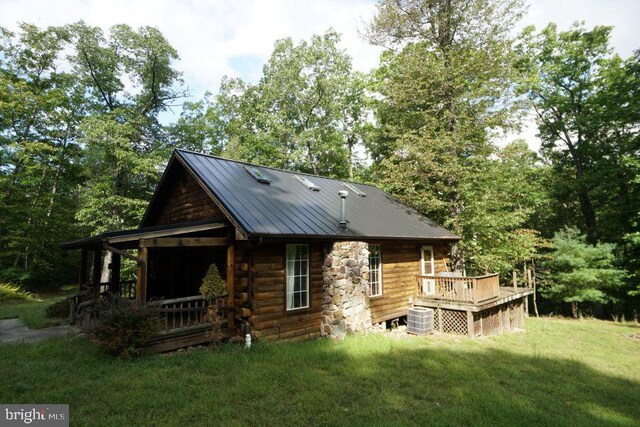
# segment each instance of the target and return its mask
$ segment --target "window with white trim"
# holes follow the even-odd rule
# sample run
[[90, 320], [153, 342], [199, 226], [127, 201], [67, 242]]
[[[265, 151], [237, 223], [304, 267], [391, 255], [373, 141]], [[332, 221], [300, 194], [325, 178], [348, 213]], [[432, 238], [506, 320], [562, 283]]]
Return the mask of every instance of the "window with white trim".
[[305, 308], [309, 306], [309, 248], [307, 244], [286, 244], [286, 306], [287, 310]]
[[369, 277], [370, 289], [371, 291], [370, 296], [382, 296], [382, 273], [381, 250], [381, 245], [369, 245]]

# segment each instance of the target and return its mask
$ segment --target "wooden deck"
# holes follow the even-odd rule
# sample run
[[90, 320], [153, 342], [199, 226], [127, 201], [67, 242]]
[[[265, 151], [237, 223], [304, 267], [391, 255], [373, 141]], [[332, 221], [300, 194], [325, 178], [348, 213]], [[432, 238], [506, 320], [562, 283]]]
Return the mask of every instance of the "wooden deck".
[[533, 294], [533, 288], [525, 287], [504, 287], [500, 286], [498, 289], [498, 294], [489, 299], [484, 300], [478, 303], [470, 301], [458, 301], [442, 299], [423, 294], [418, 294], [414, 300], [414, 305], [426, 307], [477, 312], [489, 309], [527, 296]]

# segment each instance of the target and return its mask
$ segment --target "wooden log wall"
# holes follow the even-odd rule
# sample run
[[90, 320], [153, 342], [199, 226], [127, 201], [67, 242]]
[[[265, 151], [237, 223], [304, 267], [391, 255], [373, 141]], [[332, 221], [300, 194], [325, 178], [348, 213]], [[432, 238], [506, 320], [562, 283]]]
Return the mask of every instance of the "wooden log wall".
[[[421, 255], [420, 251], [421, 243], [413, 242], [374, 242], [381, 245], [382, 261], [382, 283], [383, 295], [379, 297], [371, 297], [370, 302], [373, 323], [377, 323], [406, 315], [407, 311], [410, 306], [410, 301], [416, 294], [415, 275], [421, 274]], [[450, 263], [449, 254], [449, 244], [433, 244], [435, 267], [436, 274], [447, 270]]]
[[[236, 241], [234, 254], [235, 258], [234, 264], [234, 285], [233, 304], [236, 310], [235, 311], [236, 316], [246, 318], [251, 315], [251, 310], [249, 296], [249, 277], [250, 273], [249, 264], [249, 253], [250, 249], [247, 242], [240, 241]], [[238, 333], [247, 331], [241, 331], [242, 325], [236, 325]]]
[[323, 279], [322, 266], [324, 262], [321, 243], [309, 243], [310, 256], [309, 271], [310, 292], [308, 308], [287, 311], [285, 303], [286, 282], [285, 251], [287, 246], [283, 243], [269, 243], [255, 248], [253, 254], [252, 282], [253, 289], [252, 316], [249, 318], [257, 338], [268, 340], [320, 337], [320, 322], [323, 299]]
[[[309, 243], [310, 255], [310, 307], [304, 309], [287, 311], [285, 306], [286, 276], [285, 243], [265, 243], [252, 249], [244, 242], [236, 242], [236, 270], [235, 302], [237, 307], [246, 307], [252, 311], [249, 320], [257, 338], [267, 340], [308, 338], [319, 337], [323, 298], [323, 275], [322, 268], [324, 256], [322, 243]], [[421, 273], [420, 244], [415, 242], [381, 242], [382, 258], [383, 296], [371, 298], [372, 321], [376, 323], [406, 315], [411, 300], [415, 295], [415, 276]], [[449, 260], [449, 246], [445, 244], [434, 244], [435, 272], [446, 271]], [[252, 279], [252, 300], [250, 306], [246, 299], [249, 294], [249, 279]], [[249, 251], [253, 251], [253, 262], [250, 266]]]
[[149, 207], [149, 211], [143, 227], [162, 225], [224, 217], [223, 214], [200, 185], [182, 165], [176, 163], [165, 178], [156, 197]]

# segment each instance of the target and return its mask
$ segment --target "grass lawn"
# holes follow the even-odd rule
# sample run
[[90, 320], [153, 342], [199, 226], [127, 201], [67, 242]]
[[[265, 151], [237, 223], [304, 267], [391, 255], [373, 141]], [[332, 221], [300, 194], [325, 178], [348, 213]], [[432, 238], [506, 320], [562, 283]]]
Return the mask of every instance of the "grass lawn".
[[448, 337], [398, 338], [391, 334], [349, 338], [343, 342], [321, 341], [256, 345], [248, 352], [238, 345], [225, 345], [215, 351], [201, 349], [122, 362], [103, 355], [96, 346], [81, 337], [57, 338], [34, 345], [0, 346], [0, 403], [69, 403], [72, 425], [369, 425], [514, 425], [639, 426], [640, 413], [640, 327], [593, 320], [528, 319], [527, 332], [475, 340]]
[[51, 326], [56, 326], [61, 324], [64, 320], [48, 318], [45, 315], [45, 309], [50, 305], [77, 291], [77, 285], [70, 285], [62, 288], [62, 293], [35, 295], [34, 300], [26, 301], [17, 300], [0, 303], [0, 319], [20, 318], [25, 325], [32, 329], [38, 329]]

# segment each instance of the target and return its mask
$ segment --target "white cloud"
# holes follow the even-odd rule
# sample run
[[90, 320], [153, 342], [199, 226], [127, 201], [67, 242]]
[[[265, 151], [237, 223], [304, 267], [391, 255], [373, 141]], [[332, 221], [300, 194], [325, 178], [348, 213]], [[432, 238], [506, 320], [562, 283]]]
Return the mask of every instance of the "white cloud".
[[[298, 40], [322, 32], [332, 27], [342, 34], [343, 47], [353, 56], [355, 69], [366, 71], [377, 65], [380, 49], [369, 45], [359, 36], [359, 32], [376, 11], [373, 0], [326, 0], [322, 1], [276, 0], [217, 1], [201, 0], [178, 1], [172, 0], [0, 0], [0, 25], [15, 28], [17, 22], [24, 21], [42, 26], [66, 24], [80, 20], [106, 29], [114, 24], [125, 23], [135, 27], [149, 25], [158, 27], [180, 54], [181, 60], [176, 66], [183, 71], [185, 80], [195, 97], [200, 97], [207, 90], [216, 91], [223, 74], [236, 76], [239, 71], [232, 66], [233, 58], [246, 56], [254, 59], [251, 66], [260, 68], [271, 52], [275, 40], [289, 36]], [[620, 54], [627, 57], [632, 50], [639, 47], [636, 19], [640, 14], [640, 2], [633, 0], [600, 1], [596, 0], [533, 0], [529, 14], [525, 19], [525, 24], [531, 23], [541, 27], [552, 20], [564, 28], [577, 20], [585, 20], [588, 25], [604, 24], [615, 26], [612, 36], [613, 45]], [[532, 147], [538, 146], [530, 126], [528, 131], [520, 134], [509, 135], [507, 139], [524, 136]], [[251, 77], [260, 74], [259, 70], [244, 70]]]

